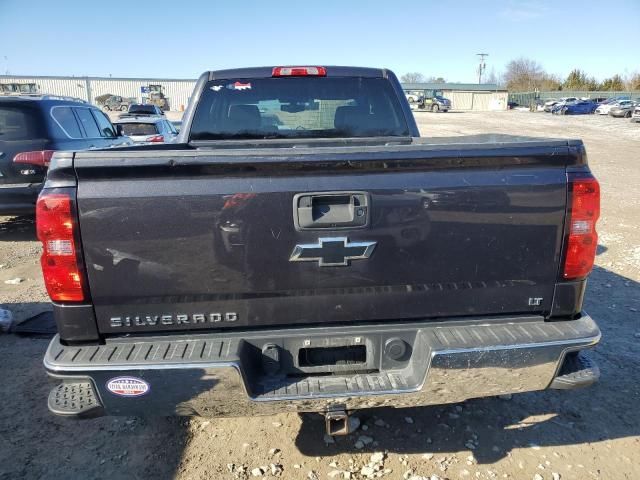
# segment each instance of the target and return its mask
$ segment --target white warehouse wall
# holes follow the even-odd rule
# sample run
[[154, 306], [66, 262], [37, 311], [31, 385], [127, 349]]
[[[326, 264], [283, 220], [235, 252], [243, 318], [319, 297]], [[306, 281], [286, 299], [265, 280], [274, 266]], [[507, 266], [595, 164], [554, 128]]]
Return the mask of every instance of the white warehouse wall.
[[38, 92], [44, 94], [76, 97], [93, 103], [96, 97], [108, 93], [125, 97], [135, 97], [138, 101], [142, 100], [141, 87], [151, 84], [157, 84], [162, 85], [164, 95], [168, 98], [171, 110], [176, 111], [186, 107], [195, 85], [196, 80], [151, 79], [134, 79], [91, 77], [70, 77], [14, 76], [0, 75], [0, 84], [17, 83], [21, 84], [28, 83], [35, 83], [38, 87]]

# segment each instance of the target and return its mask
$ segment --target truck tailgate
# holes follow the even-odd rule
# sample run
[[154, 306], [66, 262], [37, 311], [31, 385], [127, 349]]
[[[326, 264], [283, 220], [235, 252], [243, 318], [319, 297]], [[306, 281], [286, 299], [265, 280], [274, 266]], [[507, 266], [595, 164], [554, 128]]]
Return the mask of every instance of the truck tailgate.
[[[74, 166], [77, 175], [79, 220], [90, 292], [100, 331], [105, 334], [196, 329], [217, 329], [419, 319], [492, 314], [549, 313], [561, 255], [566, 202], [566, 165], [576, 162], [566, 141], [543, 142], [430, 145], [422, 144], [372, 147], [298, 148], [95, 152], [76, 154]], [[317, 194], [321, 201], [327, 192], [363, 195], [367, 202], [366, 224], [341, 228], [296, 229], [298, 194]], [[361, 243], [372, 246], [366, 254], [354, 247]], [[320, 204], [312, 216], [320, 218], [325, 211]], [[291, 261], [303, 250], [307, 261]]]

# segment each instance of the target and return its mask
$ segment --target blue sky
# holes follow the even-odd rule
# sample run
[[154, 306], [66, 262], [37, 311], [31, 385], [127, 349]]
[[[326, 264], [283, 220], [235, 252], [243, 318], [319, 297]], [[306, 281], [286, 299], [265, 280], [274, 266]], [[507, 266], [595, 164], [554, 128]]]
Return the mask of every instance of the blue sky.
[[246, 66], [295, 64], [380, 66], [390, 68], [400, 75], [408, 71], [419, 71], [428, 76], [442, 76], [449, 81], [476, 82], [476, 52], [488, 52], [487, 73], [493, 68], [498, 74], [510, 59], [524, 55], [541, 63], [547, 71], [564, 76], [574, 67], [579, 67], [600, 80], [616, 73], [629, 74], [640, 70], [640, 0], [588, 0], [524, 1], [506, 0], [408, 1], [400, 2], [369, 0], [224, 1], [154, 0], [147, 1], [93, 0], [0, 0], [0, 73], [36, 75], [96, 75], [101, 76], [195, 78], [205, 70]]

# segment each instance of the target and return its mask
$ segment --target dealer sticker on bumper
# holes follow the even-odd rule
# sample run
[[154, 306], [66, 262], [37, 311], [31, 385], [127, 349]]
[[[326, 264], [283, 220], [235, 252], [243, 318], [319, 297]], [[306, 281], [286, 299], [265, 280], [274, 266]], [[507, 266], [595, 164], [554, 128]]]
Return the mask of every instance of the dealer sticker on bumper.
[[111, 379], [107, 382], [106, 387], [113, 394], [124, 397], [137, 397], [145, 394], [151, 389], [148, 383], [141, 379], [134, 377], [123, 376]]

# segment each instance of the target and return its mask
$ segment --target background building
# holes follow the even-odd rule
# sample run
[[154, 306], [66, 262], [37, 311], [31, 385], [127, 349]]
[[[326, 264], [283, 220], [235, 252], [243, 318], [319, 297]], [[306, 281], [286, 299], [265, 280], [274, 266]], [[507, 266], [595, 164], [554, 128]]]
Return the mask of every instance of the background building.
[[[135, 98], [137, 102], [144, 103], [148, 96], [150, 87], [160, 86], [169, 103], [169, 110], [180, 111], [186, 107], [195, 85], [196, 79], [127, 78], [93, 77], [29, 76], [14, 76], [0, 75], [0, 86], [5, 90], [14, 90], [18, 89], [28, 92], [76, 97], [95, 104], [96, 97], [107, 94]], [[495, 84], [430, 83], [429, 83], [402, 84], [404, 91], [420, 91], [428, 95], [439, 92], [451, 101], [453, 110], [475, 110], [482, 111], [507, 109], [507, 91], [499, 89]]]
[[168, 100], [170, 110], [177, 111], [182, 110], [186, 107], [195, 85], [196, 80], [184, 79], [130, 78], [90, 77], [25, 76], [14, 76], [0, 75], [0, 85], [5, 90], [9, 89], [14, 90], [16, 85], [21, 86], [22, 91], [29, 92], [34, 90], [38, 93], [76, 97], [95, 104], [95, 97], [107, 94], [136, 98], [137, 102], [144, 104], [150, 90], [150, 86], [160, 85], [164, 95]]
[[441, 92], [442, 96], [452, 101], [452, 110], [473, 110], [478, 111], [501, 110], [507, 110], [508, 91], [500, 88], [495, 84], [476, 84], [454, 83], [403, 83], [402, 87], [405, 92], [423, 92], [426, 97], [432, 96], [436, 92]]

